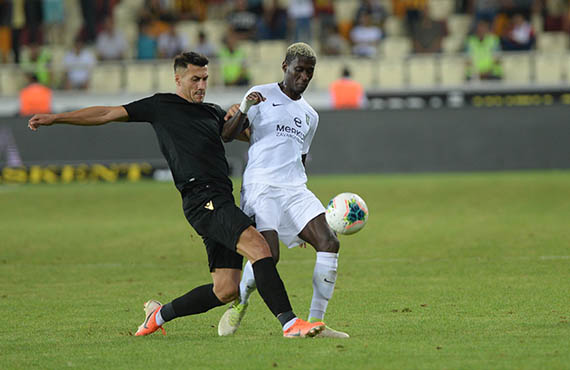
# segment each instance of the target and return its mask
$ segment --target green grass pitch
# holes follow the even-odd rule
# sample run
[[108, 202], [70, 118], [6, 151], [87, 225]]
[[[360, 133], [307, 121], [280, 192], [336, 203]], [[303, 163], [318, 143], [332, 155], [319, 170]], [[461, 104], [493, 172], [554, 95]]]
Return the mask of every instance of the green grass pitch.
[[[347, 340], [320, 339], [290, 340], [282, 338], [279, 325], [256, 293], [240, 330], [232, 337], [219, 338], [215, 327], [225, 308], [216, 308], [205, 314], [176, 320], [166, 325], [167, 337], [157, 334], [142, 338], [131, 336], [143, 319], [142, 304], [151, 297], [166, 302], [196, 286], [211, 281], [201, 240], [184, 220], [180, 198], [172, 184], [155, 182], [99, 184], [0, 186], [0, 369], [38, 368], [199, 369], [313, 368], [325, 369], [570, 369], [570, 171], [497, 173], [420, 175], [313, 176], [308, 185], [325, 204], [334, 194], [346, 191], [356, 192], [366, 200], [370, 210], [369, 224], [357, 235], [342, 237], [338, 283], [326, 317], [329, 326], [348, 332], [353, 337]], [[282, 250], [280, 271], [297, 314], [306, 318], [312, 293], [313, 249]]]

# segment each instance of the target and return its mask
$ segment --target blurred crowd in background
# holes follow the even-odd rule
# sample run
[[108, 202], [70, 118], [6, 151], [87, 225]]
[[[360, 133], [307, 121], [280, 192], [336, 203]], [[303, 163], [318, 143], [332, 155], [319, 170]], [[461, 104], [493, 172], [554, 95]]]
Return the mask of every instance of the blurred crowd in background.
[[[373, 59], [379, 55], [379, 47], [391, 34], [386, 31], [388, 19], [397, 19], [402, 28], [401, 34], [410, 41], [411, 53], [420, 54], [442, 53], [443, 42], [450, 32], [446, 19], [432, 19], [429, 11], [430, 0], [230, 0], [0, 0], [0, 62], [19, 65], [33, 81], [52, 88], [83, 89], [88, 87], [92, 67], [101, 61], [168, 59], [183, 51], [193, 50], [204, 54], [222, 64], [224, 85], [245, 85], [249, 83], [246, 52], [240, 45], [267, 40], [304, 41], [314, 46], [319, 56], [350, 56]], [[531, 50], [536, 47], [536, 32], [570, 33], [570, 8], [568, 0], [450, 0], [453, 4], [452, 14], [462, 14], [468, 21], [468, 34], [458, 51], [466, 52], [470, 58], [467, 78], [476, 73], [478, 79], [501, 79], [501, 66], [494, 54], [498, 51], [512, 51]], [[135, 12], [129, 17], [136, 28], [134, 36], [124, 26], [124, 20], [117, 21], [116, 10], [127, 1]], [[70, 15], [66, 13], [70, 1], [74, 1], [80, 8], [80, 26], [71, 37], [65, 23], [70, 23]], [[64, 70], [63, 78], [53, 79], [51, 75], [54, 61], [51, 46], [64, 47], [65, 51], [57, 67]], [[348, 2], [355, 3], [350, 14], [339, 14], [349, 8], [340, 6]], [[224, 30], [202, 27], [212, 22]], [[192, 24], [191, 32], [185, 32], [181, 24]], [[536, 29], [531, 19], [539, 19], [540, 30]]]

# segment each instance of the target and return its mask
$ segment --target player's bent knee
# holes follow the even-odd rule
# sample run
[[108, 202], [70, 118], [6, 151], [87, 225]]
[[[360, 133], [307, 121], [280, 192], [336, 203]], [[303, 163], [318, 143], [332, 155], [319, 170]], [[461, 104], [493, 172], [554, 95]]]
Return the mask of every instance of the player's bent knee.
[[260, 233], [254, 228], [250, 226], [240, 235], [237, 246], [237, 252], [241, 254], [247, 258], [251, 263], [255, 263], [257, 260], [273, 256], [272, 255], [269, 246], [266, 241]]
[[338, 253], [340, 248], [340, 243], [338, 239], [335, 235], [331, 235], [331, 236], [326, 239], [326, 240], [319, 244], [317, 251], [322, 252]]
[[228, 303], [233, 301], [236, 300], [239, 296], [239, 285], [229, 284], [227, 284], [221, 287], [214, 287], [214, 293], [219, 300], [224, 303]]

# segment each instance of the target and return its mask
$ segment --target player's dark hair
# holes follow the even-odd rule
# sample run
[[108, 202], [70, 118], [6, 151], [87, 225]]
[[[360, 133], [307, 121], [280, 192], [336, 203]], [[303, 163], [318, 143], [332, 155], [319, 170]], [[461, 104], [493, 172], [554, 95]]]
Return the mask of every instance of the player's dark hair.
[[194, 52], [186, 52], [182, 53], [175, 57], [174, 62], [174, 71], [176, 72], [177, 69], [180, 68], [186, 69], [189, 64], [197, 66], [202, 67], [206, 66], [209, 62], [208, 58], [201, 54]]

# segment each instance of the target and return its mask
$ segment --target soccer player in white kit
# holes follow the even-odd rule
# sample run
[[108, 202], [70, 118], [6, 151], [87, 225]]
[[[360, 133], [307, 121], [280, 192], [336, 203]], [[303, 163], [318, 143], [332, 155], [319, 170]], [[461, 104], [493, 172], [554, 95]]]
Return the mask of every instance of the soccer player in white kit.
[[[295, 43], [288, 47], [282, 67], [284, 74], [283, 82], [254, 86], [245, 94], [258, 93], [264, 101], [251, 107], [245, 98], [236, 114], [247, 114], [249, 127], [228, 127], [232, 137], [249, 137], [248, 162], [243, 176], [241, 198], [241, 208], [247, 215], [255, 218], [256, 227], [266, 239], [276, 263], [279, 259], [279, 239], [290, 248], [308, 242], [316, 249], [316, 261], [313, 277], [313, 295], [308, 321], [323, 321], [328, 303], [333, 294], [337, 273], [339, 242], [335, 234], [328, 225], [325, 218], [325, 209], [319, 200], [306, 186], [305, 160], [318, 125], [319, 114], [305, 101], [302, 95], [313, 76], [316, 62], [316, 54], [310, 46], [304, 43]], [[238, 328], [247, 308], [250, 295], [256, 288], [252, 266], [247, 262], [240, 284], [240, 298], [233, 303], [223, 315], [218, 326], [219, 336], [232, 335]], [[342, 338], [349, 338], [348, 334], [327, 327], [318, 336]]]

